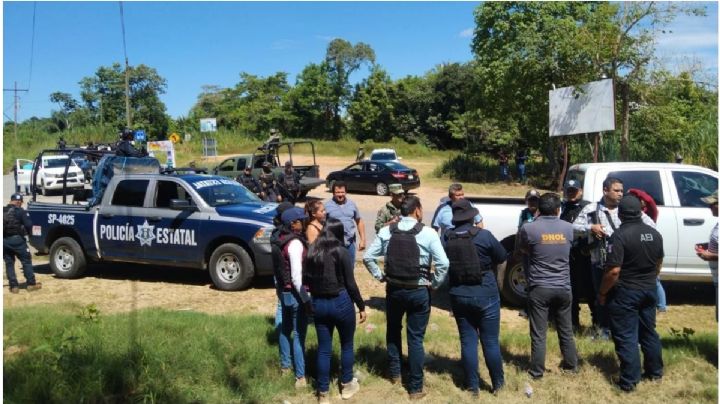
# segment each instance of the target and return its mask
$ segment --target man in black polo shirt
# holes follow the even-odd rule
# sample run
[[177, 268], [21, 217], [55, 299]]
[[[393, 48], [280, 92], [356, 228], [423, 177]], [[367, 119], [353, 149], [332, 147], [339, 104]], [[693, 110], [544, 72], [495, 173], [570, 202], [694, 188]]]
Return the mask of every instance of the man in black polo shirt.
[[664, 254], [662, 236], [652, 227], [644, 223], [641, 218], [641, 203], [635, 196], [625, 195], [620, 202], [618, 214], [622, 224], [610, 238], [604, 276], [599, 292], [598, 301], [607, 307], [612, 335], [617, 355], [620, 361], [620, 377], [613, 383], [625, 392], [633, 391], [641, 378], [640, 353], [637, 345], [640, 344], [644, 357], [642, 378], [650, 380], [660, 380], [663, 375], [662, 346], [655, 328], [657, 295], [656, 290], [656, 278], [661, 269]]

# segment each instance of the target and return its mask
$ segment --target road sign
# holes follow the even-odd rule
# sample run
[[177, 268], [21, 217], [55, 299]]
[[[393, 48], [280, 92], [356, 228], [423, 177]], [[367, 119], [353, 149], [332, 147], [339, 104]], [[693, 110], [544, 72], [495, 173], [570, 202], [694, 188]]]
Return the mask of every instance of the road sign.
[[181, 140], [179, 135], [177, 133], [173, 133], [169, 136], [169, 140], [173, 142], [173, 143], [177, 143]]
[[134, 133], [134, 139], [137, 141], [146, 141], [147, 138], [144, 130], [136, 130]]

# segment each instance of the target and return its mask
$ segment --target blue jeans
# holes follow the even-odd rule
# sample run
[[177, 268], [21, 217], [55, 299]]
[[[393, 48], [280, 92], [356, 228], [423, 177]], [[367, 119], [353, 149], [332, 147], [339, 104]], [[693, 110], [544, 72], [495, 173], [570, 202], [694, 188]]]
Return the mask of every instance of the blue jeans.
[[402, 342], [401, 337], [403, 315], [407, 315], [407, 335], [409, 374], [408, 389], [409, 393], [421, 392], [423, 388], [423, 378], [424, 350], [423, 341], [430, 314], [430, 293], [427, 287], [420, 287], [413, 289], [404, 289], [387, 284], [386, 290], [387, 322], [387, 330], [386, 335], [389, 365], [389, 373], [391, 377], [400, 377], [401, 371]]
[[341, 352], [341, 383], [349, 383], [353, 377], [354, 355], [354, 336], [356, 325], [356, 318], [353, 304], [346, 290], [342, 290], [338, 297], [313, 297], [314, 319], [318, 342], [317, 365], [317, 391], [324, 392], [329, 392], [330, 367], [332, 352], [333, 331], [336, 327], [340, 338]]
[[507, 164], [500, 164], [500, 176], [502, 181], [504, 181], [508, 179], [509, 172]]
[[4, 247], [3, 252], [3, 256], [6, 268], [6, 274], [10, 288], [19, 286], [16, 276], [15, 269], [15, 256], [21, 262], [23, 272], [27, 285], [32, 285], [36, 284], [29, 248], [24, 237], [17, 235], [16, 236], [4, 237], [3, 242]]
[[658, 276], [656, 281], [657, 283], [656, 287], [657, 297], [657, 309], [661, 311], [666, 311], [667, 309], [667, 304], [666, 295], [664, 289], [662, 285], [659, 277]]
[[525, 182], [526, 168], [525, 164], [517, 164], [517, 168], [519, 180], [521, 182]]
[[655, 289], [645, 290], [632, 289], [616, 286], [608, 297], [607, 307], [610, 319], [611, 330], [616, 352], [620, 362], [620, 376], [619, 385], [624, 388], [631, 389], [641, 380], [641, 371], [639, 343], [644, 356], [643, 365], [646, 377], [663, 377], [663, 366], [661, 342], [655, 329], [656, 321], [656, 310], [657, 298]]
[[281, 369], [289, 369], [291, 365], [291, 351], [289, 339], [282, 333], [282, 291], [277, 288], [277, 279], [273, 276], [276, 288], [277, 299], [274, 326], [275, 330], [278, 335], [278, 343], [280, 362]]
[[478, 359], [478, 337], [482, 345], [483, 355], [491, 378], [493, 391], [501, 388], [504, 384], [504, 375], [501, 352], [499, 342], [500, 314], [500, 299], [498, 295], [492, 296], [462, 296], [450, 295], [451, 306], [458, 329], [461, 346], [461, 360], [465, 373], [467, 387], [474, 392], [479, 391]]
[[[292, 338], [292, 349], [291, 354], [294, 366], [295, 376], [297, 378], [305, 377], [305, 364], [304, 360], [305, 348], [305, 340], [307, 328], [307, 317], [304, 309], [295, 297], [292, 292], [282, 291], [282, 320], [280, 342], [282, 347], [284, 337], [289, 348], [290, 342]], [[293, 339], [293, 331], [295, 334]]]
[[356, 241], [351, 242], [346, 248], [348, 251], [350, 255], [353, 266], [355, 265], [356, 253], [357, 248], [356, 243]]

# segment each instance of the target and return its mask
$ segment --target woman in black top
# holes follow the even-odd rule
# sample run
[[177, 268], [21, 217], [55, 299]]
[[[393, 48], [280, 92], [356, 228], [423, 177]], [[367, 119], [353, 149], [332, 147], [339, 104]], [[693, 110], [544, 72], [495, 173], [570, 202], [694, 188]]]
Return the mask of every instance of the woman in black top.
[[365, 306], [354, 278], [354, 266], [350, 256], [343, 244], [344, 230], [342, 222], [332, 218], [328, 218], [325, 226], [319, 237], [310, 247], [305, 265], [304, 284], [309, 287], [312, 298], [314, 318], [318, 341], [317, 369], [318, 391], [318, 399], [320, 403], [328, 402], [330, 363], [332, 352], [332, 335], [336, 327], [340, 336], [341, 350], [341, 397], [347, 400], [359, 390], [359, 384], [353, 377], [354, 353], [354, 335], [356, 323], [353, 301], [359, 310], [359, 322], [363, 323], [366, 319]]

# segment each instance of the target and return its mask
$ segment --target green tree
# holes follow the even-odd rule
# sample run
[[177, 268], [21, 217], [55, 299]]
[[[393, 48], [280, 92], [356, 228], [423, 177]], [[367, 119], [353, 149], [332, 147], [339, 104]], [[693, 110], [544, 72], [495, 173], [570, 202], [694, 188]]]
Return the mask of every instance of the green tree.
[[427, 135], [428, 131], [427, 126], [433, 100], [433, 91], [430, 80], [426, 77], [412, 76], [408, 76], [393, 82], [390, 91], [394, 114], [394, 131], [397, 136], [411, 143], [419, 143], [430, 145]]
[[394, 132], [393, 123], [394, 119], [393, 108], [390, 91], [392, 84], [390, 77], [385, 70], [376, 65], [371, 70], [369, 77], [356, 86], [354, 96], [348, 108], [349, 130], [351, 135], [360, 141], [373, 140], [377, 142], [385, 142], [392, 139]]
[[[169, 118], [165, 112], [166, 108], [159, 97], [166, 90], [166, 80], [159, 75], [155, 69], [142, 64], [137, 66], [129, 68], [129, 86], [131, 114], [131, 120], [134, 129], [145, 129], [150, 135], [161, 138], [166, 135], [169, 122]], [[100, 125], [109, 124], [119, 129], [126, 127], [125, 92], [125, 72], [118, 62], [109, 67], [101, 66], [93, 76], [83, 78], [79, 83], [81, 87], [81, 99], [85, 106]]]
[[360, 42], [354, 45], [344, 39], [336, 38], [331, 41], [327, 48], [325, 62], [326, 67], [333, 93], [332, 117], [333, 121], [332, 134], [334, 138], [339, 138], [343, 129], [341, 112], [348, 104], [351, 93], [349, 78], [352, 73], [365, 63], [375, 64], [375, 54], [372, 48], [367, 44]]
[[326, 139], [333, 139], [337, 137], [333, 125], [335, 102], [332, 84], [329, 79], [327, 63], [323, 62], [319, 64], [308, 64], [297, 77], [295, 86], [288, 92], [288, 108], [293, 117], [289, 134], [298, 137], [302, 137]]

